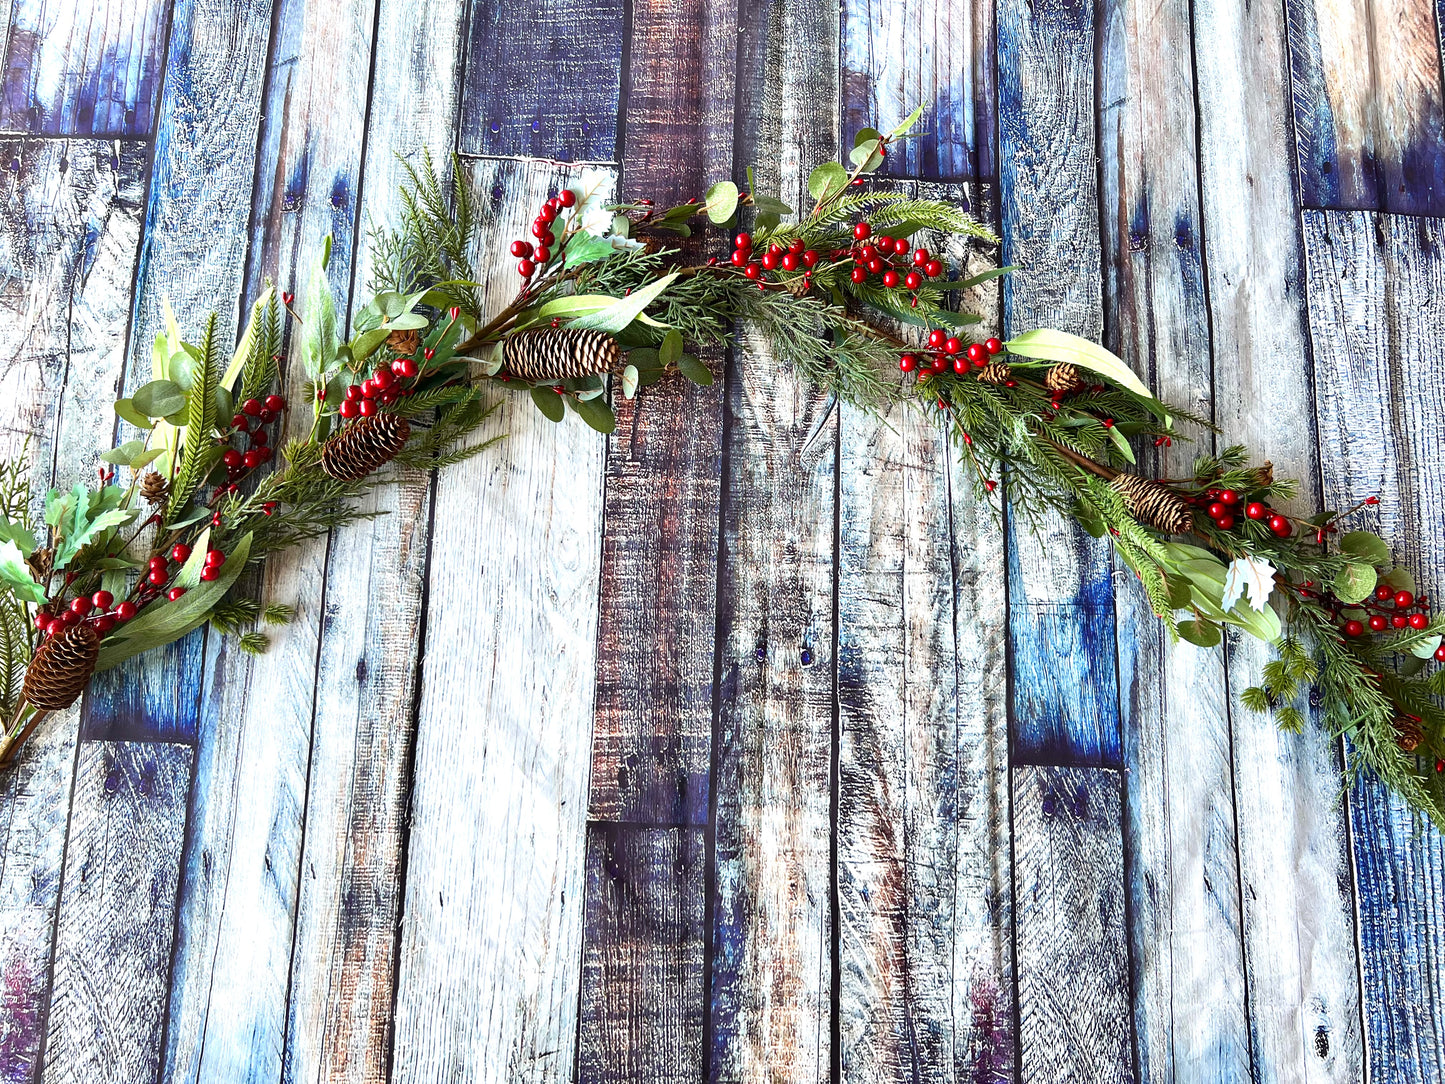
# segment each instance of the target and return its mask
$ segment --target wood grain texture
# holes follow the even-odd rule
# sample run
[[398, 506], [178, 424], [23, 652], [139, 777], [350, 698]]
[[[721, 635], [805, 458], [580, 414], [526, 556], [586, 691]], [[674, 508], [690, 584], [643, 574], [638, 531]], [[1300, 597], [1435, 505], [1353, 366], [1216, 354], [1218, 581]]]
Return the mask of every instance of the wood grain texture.
[[886, 133], [922, 105], [926, 109], [915, 130], [920, 136], [895, 147], [883, 171], [890, 176], [935, 179], [987, 178], [995, 173], [996, 103], [994, 4], [985, 0], [843, 0], [841, 38], [844, 145], [850, 148], [858, 131], [867, 126]]
[[109, 137], [146, 136], [153, 131], [170, 4], [164, 0], [12, 0], [0, 10], [0, 46], [3, 50], [3, 79], [0, 83], [0, 130], [49, 135]]
[[[715, 740], [715, 815], [710, 1078], [721, 1082], [820, 1081], [829, 1076], [833, 957], [831, 805], [834, 734], [834, 588], [836, 415], [820, 395], [771, 355], [755, 330], [742, 327], [727, 395], [723, 548], [719, 594], [719, 714]], [[758, 161], [757, 189], [800, 207], [810, 168], [837, 155], [838, 23], [831, 11], [792, 0], [777, 0], [766, 6], [749, 2], [740, 19], [751, 41], [741, 55], [761, 63], [740, 68], [741, 140], [734, 152], [738, 161]]]
[[[463, 153], [541, 158], [565, 161], [616, 162], [625, 18], [623, 0], [530, 0], [514, 5], [499, 5], [486, 0], [473, 0], [470, 9], [467, 61], [458, 146]], [[671, 26], [669, 34], [695, 35], [696, 25]]]
[[[838, 604], [839, 793], [836, 823], [841, 1068], [843, 1081], [1011, 1081], [1013, 1065], [1012, 879], [1009, 861], [1004, 554], [997, 509], [977, 501], [971, 470], [958, 464], [945, 434], [905, 407], [880, 420], [846, 406], [840, 414]], [[992, 218], [988, 200], [959, 186], [927, 186], [921, 194], [971, 205], [984, 222]], [[996, 334], [999, 311], [997, 281], [977, 290], [967, 307], [989, 317], [978, 333]], [[982, 267], [990, 257], [955, 243], [942, 250], [951, 259]]]
[[1016, 952], [1019, 993], [1019, 1053], [1021, 1081], [1085, 1080], [1099, 1082], [1133, 1080], [1131, 1038], [1128, 1004], [1128, 950], [1125, 920], [1124, 859], [1120, 827], [1123, 781], [1116, 770], [1093, 768], [1062, 768], [1025, 765], [1012, 768]]
[[586, 874], [586, 936], [582, 961], [581, 1033], [577, 1079], [581, 1081], [696, 1081], [704, 1079], [703, 1020], [706, 1014], [704, 956], [707, 941], [705, 880], [706, 838], [703, 828], [596, 824], [589, 826]]
[[[1228, 0], [1194, 0], [1194, 26], [1205, 259], [1214, 353], [1214, 414], [1223, 444], [1246, 443], [1257, 457], [1273, 460], [1277, 475], [1300, 479], [1302, 495], [1319, 491], [1304, 309], [1299, 224], [1289, 165], [1285, 29], [1280, 9]], [[1235, 706], [1232, 718], [1236, 813], [1252, 1061], [1261, 1080], [1359, 1081], [1363, 1071], [1352, 893], [1338, 767], [1338, 747], [1315, 725], [1299, 737], [1280, 733], [1272, 720]], [[1256, 683], [1270, 649], [1248, 636], [1228, 640], [1228, 684], [1234, 691]]]
[[[340, 725], [313, 728], [319, 638], [323, 624], [327, 543], [323, 537], [269, 561], [251, 592], [263, 602], [300, 606], [295, 622], [266, 630], [273, 640], [266, 654], [252, 658], [220, 636], [206, 642], [195, 803], [181, 913], [166, 1061], [170, 1079], [276, 1080], [288, 1053], [288, 1000], [310, 767], [319, 767], [319, 780], [332, 787], [347, 781], [334, 761], [318, 754], [347, 732]], [[246, 294], [254, 298], [269, 277], [306, 303], [305, 287], [325, 236], [333, 237], [330, 267], [333, 293], [344, 312], [355, 236], [357, 179], [360, 168], [375, 13], [372, 0], [336, 0], [326, 3], [282, 0], [267, 78], [267, 105], [260, 133]], [[286, 366], [284, 391], [294, 405], [282, 431], [289, 438], [303, 438], [311, 424], [300, 363]], [[290, 1058], [293, 1079], [315, 1068], [313, 1058]]]
[[[0, 159], [20, 162], [20, 170], [9, 172], [0, 231], [0, 455], [15, 456], [28, 443], [33, 493], [38, 497], [54, 483], [63, 487], [91, 479], [96, 450], [109, 440], [113, 423], [103, 403], [119, 383], [125, 359], [124, 331], [130, 307], [130, 290], [140, 239], [146, 147], [133, 142], [114, 145], [90, 141], [19, 141], [0, 144]], [[0, 1078], [11, 1084], [33, 1081], [46, 1022], [54, 928], [74, 771], [79, 707], [49, 720], [33, 734], [17, 763], [0, 774], [0, 929], [5, 930], [0, 957]]]
[[1445, 212], [1445, 96], [1442, 91], [1435, 5], [1429, 0], [1288, 0], [1287, 10], [1296, 143], [1302, 203], [1312, 207], [1372, 209], [1421, 214]]
[[176, 744], [84, 741], [76, 760], [74, 804], [65, 863], [61, 917], [57, 925], [52, 998], [41, 1079], [44, 1083], [128, 1084], [155, 1079], [159, 1059], [163, 1008], [170, 965], [177, 887], [194, 750]]
[[[430, 479], [415, 477], [371, 495], [366, 506], [388, 514], [332, 532], [327, 555], [325, 604], [321, 626], [300, 885], [292, 958], [286, 1058], [290, 1080], [380, 1082], [387, 1078], [391, 1044], [397, 942], [401, 917], [405, 834], [431, 503]], [[374, 70], [388, 74], [373, 81], [362, 179], [360, 222], [391, 223], [400, 215], [397, 187], [404, 177], [402, 159], [415, 165], [425, 148], [434, 152], [439, 170], [450, 173], [442, 154], [454, 139], [460, 96], [464, 12], [458, 5], [432, 0], [426, 5], [383, 0], [378, 4]], [[365, 237], [358, 237], [352, 303], [367, 290], [369, 267]]]
[[[1233, 798], [1229, 696], [1222, 653], [1171, 642], [1136, 577], [1116, 559], [1116, 625], [1125, 780], [1125, 837], [1137, 1074], [1141, 1081], [1248, 1079], [1250, 1065]], [[1208, 417], [1212, 390], [1210, 334], [1204, 285], [1189, 4], [1180, 0], [1158, 5], [1109, 0], [1101, 8], [1099, 62], [1106, 341], [1161, 397]], [[1199, 446], [1182, 444], [1140, 458], [1145, 470], [1160, 478], [1186, 475]]]
[[[1049, 0], [1034, 4], [1008, 0], [999, 5], [1000, 130], [1003, 261], [1023, 268], [1004, 280], [1004, 323], [1010, 335], [1037, 326], [1054, 327], [1097, 340], [1101, 333], [1100, 239], [1095, 161], [1093, 4]], [[1014, 758], [1028, 762], [1118, 765], [1120, 758], [1108, 548], [1069, 520], [1049, 512], [1027, 523], [1014, 505], [1009, 521], [1009, 594], [1014, 680]]]
[[[1435, 346], [1444, 330], [1445, 238], [1438, 221], [1346, 212], [1305, 212], [1309, 307], [1322, 444], [1337, 451], [1323, 460], [1326, 507], [1348, 507], [1378, 493], [1381, 503], [1351, 518], [1351, 528], [1379, 532], [1405, 566], [1421, 574], [1418, 591], [1436, 599], [1441, 585], [1435, 577], [1445, 561], [1439, 494], [1445, 491], [1445, 464], [1438, 438], [1445, 425], [1445, 393], [1436, 370]], [[1445, 847], [1439, 832], [1420, 827], [1406, 806], [1372, 777], [1359, 779], [1349, 792], [1353, 853], [1358, 879], [1358, 915], [1368, 1060], [1371, 1079], [1416, 1083], [1440, 1078], [1445, 1072]]]
[[[555, 427], [523, 395], [508, 395], [491, 432], [508, 434], [504, 443], [438, 475], [425, 640], [397, 999], [394, 1080], [560, 1081], [572, 1077], [577, 1026], [584, 882], [585, 816], [596, 660], [595, 643], [600, 566], [604, 446], [597, 434], [574, 417]], [[542, 163], [471, 162], [469, 180], [493, 215], [479, 243], [477, 258], [522, 232], [531, 209], [574, 175]], [[487, 269], [487, 305], [499, 311], [515, 287], [515, 270], [503, 259]]]

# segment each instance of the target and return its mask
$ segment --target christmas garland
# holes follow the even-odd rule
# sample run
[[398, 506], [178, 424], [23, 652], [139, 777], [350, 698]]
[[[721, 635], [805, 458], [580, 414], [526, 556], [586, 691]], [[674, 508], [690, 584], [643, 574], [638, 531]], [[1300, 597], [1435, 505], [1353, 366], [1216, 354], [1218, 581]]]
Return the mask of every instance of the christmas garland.
[[[403, 221], [373, 234], [374, 294], [345, 337], [326, 277], [328, 243], [299, 314], [290, 295], [261, 294], [235, 350], [224, 350], [212, 315], [196, 344], [184, 340], [172, 317], [153, 345], [153, 379], [114, 406], [132, 437], [106, 453], [99, 484], [49, 492], [35, 524], [24, 459], [0, 465], [0, 696], [5, 729], [0, 759], [9, 759], [45, 714], [73, 705], [94, 674], [209, 624], [250, 652], [265, 650], [264, 625], [290, 620], [289, 607], [261, 604], [240, 587], [243, 570], [355, 516], [356, 497], [395, 477], [388, 464], [434, 469], [474, 455], [494, 390], [523, 389], [553, 422], [570, 411], [604, 434], [616, 424], [607, 397], [609, 377], [627, 399], [665, 378], [711, 384], [711, 372], [688, 347], [726, 343], [735, 324], [747, 323], [805, 379], [850, 405], [880, 413], [901, 404], [944, 426], [983, 496], [1007, 477], [1010, 510], [1029, 522], [1058, 509], [1105, 538], [1137, 576], [1171, 635], [1211, 648], [1230, 624], [1275, 645], [1276, 655], [1242, 702], [1298, 731], [1310, 706], [1334, 735], [1347, 737], [1352, 770], [1368, 769], [1445, 829], [1445, 674], [1444, 617], [1432, 617], [1427, 601], [1378, 536], [1346, 529], [1353, 509], [1303, 517], [1287, 510], [1297, 488], [1237, 447], [1198, 456], [1190, 477], [1152, 480], [1137, 471], [1135, 445], [1172, 445], [1176, 422], [1210, 423], [1159, 401], [1116, 356], [1080, 338], [1047, 329], [971, 342], [978, 316], [956, 311], [961, 294], [1011, 267], [966, 277], [940, 252], [990, 233], [953, 204], [864, 186], [919, 114], [888, 134], [864, 129], [851, 153], [852, 170], [825, 162], [808, 178], [813, 207], [800, 215], [777, 199], [724, 181], [682, 206], [605, 202], [606, 174], [584, 171], [579, 187], [558, 191], [539, 208], [529, 237], [511, 243], [520, 289], [500, 313], [487, 318], [474, 257], [481, 218], [459, 168], [448, 192], [428, 158], [403, 189]], [[285, 319], [293, 321], [289, 355], [306, 367], [310, 430], [273, 452], [289, 404], [277, 393]], [[682, 241], [712, 229], [731, 238], [724, 255], [698, 256], [707, 240]]]

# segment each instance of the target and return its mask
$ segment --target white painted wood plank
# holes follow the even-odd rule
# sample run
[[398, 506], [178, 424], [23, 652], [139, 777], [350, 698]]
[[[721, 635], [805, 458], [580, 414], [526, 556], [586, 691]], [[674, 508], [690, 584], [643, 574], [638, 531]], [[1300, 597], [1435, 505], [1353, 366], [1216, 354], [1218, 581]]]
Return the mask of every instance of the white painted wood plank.
[[[1208, 291], [1213, 333], [1215, 412], [1223, 443], [1242, 442], [1273, 462], [1279, 475], [1300, 478], [1302, 495], [1317, 493], [1319, 480], [1303, 319], [1302, 252], [1289, 157], [1284, 15], [1277, 6], [1245, 4], [1239, 0], [1195, 0], [1194, 32], [1201, 152], [1200, 169]], [[1272, 719], [1235, 707], [1233, 753], [1252, 1061], [1259, 1081], [1359, 1081], [1362, 1071], [1359, 990], [1351, 889], [1338, 773], [1338, 747], [1315, 725], [1298, 737], [1279, 732]], [[1229, 640], [1229, 684], [1236, 690], [1256, 682], [1270, 648], [1248, 636]]]
[[[546, 421], [523, 394], [509, 394], [492, 431], [507, 433], [504, 443], [438, 475], [397, 1001], [394, 1080], [405, 1081], [549, 1082], [570, 1079], [576, 1035], [584, 879], [585, 822], [592, 722], [605, 441], [573, 416], [560, 426]], [[545, 164], [482, 160], [470, 164], [470, 183], [483, 194], [501, 188], [495, 215], [478, 249], [479, 260], [525, 230], [533, 208], [571, 174]], [[487, 269], [487, 305], [498, 311], [516, 290], [515, 269], [503, 258]]]
[[[0, 162], [18, 161], [19, 169], [5, 173], [5, 214], [0, 217], [0, 446], [7, 457], [18, 453], [28, 438], [36, 503], [50, 485], [92, 480], [98, 450], [108, 444], [114, 427], [108, 405], [123, 368], [131, 283], [139, 246], [147, 147], [133, 142], [117, 145], [95, 141], [29, 141], [0, 143]], [[0, 1063], [12, 1084], [34, 1080], [46, 1020], [54, 926], [71, 795], [80, 709], [76, 707], [38, 727], [14, 765], [0, 772], [0, 988]]]

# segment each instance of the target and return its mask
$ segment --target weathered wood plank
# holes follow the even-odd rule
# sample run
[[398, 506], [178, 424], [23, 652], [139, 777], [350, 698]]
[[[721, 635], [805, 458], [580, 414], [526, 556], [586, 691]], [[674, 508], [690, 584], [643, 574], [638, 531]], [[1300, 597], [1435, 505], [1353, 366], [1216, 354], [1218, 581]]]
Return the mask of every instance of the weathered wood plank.
[[[293, 624], [267, 631], [273, 642], [265, 655], [253, 659], [219, 636], [206, 643], [195, 800], [172, 989], [166, 1065], [172, 1079], [277, 1080], [288, 1051], [287, 1007], [307, 799], [308, 766], [319, 787], [349, 782], [329, 759], [316, 760], [312, 747], [318, 644], [323, 622], [327, 542], [321, 538], [270, 561], [254, 590], [259, 600], [301, 606]], [[325, 235], [332, 234], [331, 282], [343, 312], [350, 281], [374, 13], [372, 0], [283, 0], [277, 15], [260, 139], [246, 293], [254, 297], [268, 277], [301, 297]], [[282, 429], [287, 437], [304, 437], [311, 423], [300, 364], [286, 366], [285, 392], [296, 407]], [[313, 1057], [288, 1063], [296, 1077], [315, 1067]], [[340, 738], [344, 728], [332, 723], [321, 740]]]
[[[1032, 5], [1009, 0], [999, 6], [1001, 201], [1004, 262], [1022, 266], [1021, 272], [1004, 279], [1004, 322], [1010, 334], [1037, 326], [1052, 326], [1098, 340], [1101, 330], [1100, 240], [1095, 162], [1093, 5], [1050, 0]], [[1120, 756], [1108, 548], [1062, 517], [1046, 512], [1030, 523], [1015, 502], [1009, 521], [1010, 622], [1014, 671], [1013, 756], [1026, 762], [1118, 765]]]
[[[1303, 312], [1301, 243], [1287, 147], [1288, 110], [1283, 13], [1278, 8], [1229, 0], [1194, 0], [1194, 45], [1207, 282], [1214, 352], [1214, 414], [1224, 444], [1240, 442], [1274, 463], [1278, 474], [1300, 479], [1303, 495], [1318, 492], [1318, 472]], [[1280, 733], [1271, 719], [1235, 706], [1232, 719], [1235, 796], [1252, 1063], [1259, 1080], [1359, 1080], [1362, 1074], [1358, 977], [1337, 748], [1316, 725], [1298, 737]], [[1270, 649], [1247, 635], [1228, 641], [1228, 682], [1233, 691], [1255, 683]]]
[[[727, 396], [724, 511], [719, 612], [719, 713], [714, 760], [715, 820], [710, 1079], [726, 1082], [825, 1080], [832, 1060], [833, 939], [831, 834], [834, 662], [833, 569], [835, 538], [836, 414], [818, 393], [772, 357], [756, 332], [742, 328]], [[810, 168], [837, 155], [838, 24], [833, 11], [792, 0], [778, 0], [767, 7], [750, 2], [739, 18], [753, 42], [743, 53], [761, 63], [740, 69], [739, 108], [744, 118], [736, 161], [757, 161], [757, 189], [801, 207]]]
[[[616, 162], [625, 18], [624, 0], [530, 0], [513, 6], [473, 0], [470, 11], [467, 59], [458, 145], [462, 153], [543, 158], [565, 161]], [[673, 25], [666, 32], [680, 36], [697, 34], [696, 25]]]
[[1064, 768], [1024, 765], [1012, 769], [1016, 948], [1019, 995], [1019, 1056], [1021, 1081], [1084, 1080], [1102, 1082], [1132, 1080], [1131, 1032], [1128, 1013], [1128, 947], [1125, 928], [1124, 858], [1120, 831], [1122, 780], [1117, 770], [1094, 768]]
[[[1310, 323], [1322, 444], [1334, 453], [1322, 458], [1326, 506], [1344, 509], [1378, 493], [1381, 503], [1353, 518], [1350, 526], [1380, 532], [1405, 565], [1421, 573], [1419, 592], [1436, 598], [1441, 585], [1429, 577], [1445, 563], [1445, 535], [1440, 531], [1445, 470], [1438, 436], [1445, 427], [1445, 392], [1438, 378], [1436, 345], [1445, 329], [1443, 234], [1439, 221], [1339, 212], [1304, 213]], [[1445, 1075], [1445, 840], [1436, 831], [1420, 827], [1405, 805], [1371, 777], [1357, 781], [1350, 794], [1353, 854], [1358, 877], [1358, 920], [1370, 1079], [1422, 1083]]]
[[[286, 1061], [291, 1080], [385, 1080], [391, 1043], [397, 942], [403, 889], [403, 858], [425, 568], [430, 531], [431, 487], [427, 479], [412, 479], [370, 497], [368, 506], [388, 514], [332, 533], [327, 556], [325, 608], [320, 637], [301, 878], [292, 961]], [[443, 154], [453, 142], [460, 101], [463, 10], [455, 3], [380, 0], [373, 70], [386, 76], [373, 81], [363, 172], [360, 222], [393, 223], [399, 214], [397, 187], [405, 175], [398, 154], [414, 164], [428, 148], [445, 176], [451, 172]], [[359, 236], [352, 304], [365, 293], [369, 274], [365, 240]]]
[[987, 178], [995, 172], [996, 107], [994, 3], [980, 0], [843, 0], [841, 37], [844, 146], [851, 147], [857, 132], [868, 126], [886, 133], [922, 104], [926, 108], [916, 130], [921, 135], [895, 148], [884, 171], [895, 176], [932, 179]]
[[163, 1005], [170, 964], [179, 868], [194, 752], [189, 746], [164, 743], [83, 741], [76, 764], [75, 798], [65, 861], [62, 922], [57, 926], [52, 999], [41, 1080], [47, 1083], [127, 1084], [156, 1078], [160, 1054]]
[[0, 40], [3, 44], [3, 78], [0, 84], [0, 130], [49, 135], [109, 137], [146, 136], [152, 132], [166, 42], [167, 20], [171, 5], [165, 0], [89, 0], [15, 0], [0, 11]]
[[[112, 144], [84, 141], [19, 141], [0, 144], [0, 160], [20, 162], [5, 192], [5, 213], [0, 219], [0, 420], [0, 446], [6, 456], [16, 455], [27, 442], [32, 459], [32, 486], [37, 498], [53, 483], [64, 487], [92, 477], [97, 450], [108, 444], [114, 426], [106, 402], [123, 372], [132, 277], [139, 247], [147, 147], [135, 142]], [[39, 727], [15, 765], [0, 774], [0, 928], [5, 931], [0, 971], [0, 1076], [12, 1084], [33, 1081], [46, 1023], [54, 926], [74, 771], [79, 707]]]
[[[1250, 1072], [1230, 750], [1229, 701], [1221, 653], [1170, 642], [1135, 576], [1116, 564], [1116, 618], [1125, 781], [1125, 829], [1136, 1063], [1140, 1081], [1247, 1079]], [[1106, 341], [1161, 397], [1207, 416], [1211, 405], [1211, 352], [1202, 263], [1189, 4], [1175, 0], [1158, 6], [1107, 0], [1102, 9], [1099, 60]], [[1187, 474], [1198, 446], [1180, 445], [1142, 459], [1145, 468], [1161, 478]]]
[[[436, 495], [400, 962], [393, 1071], [395, 1080], [562, 1081], [573, 1072], [579, 995], [586, 803], [596, 658], [595, 640], [600, 564], [604, 443], [574, 416], [558, 427], [545, 420], [524, 395], [508, 395], [493, 430], [508, 435], [504, 444], [438, 476]], [[493, 217], [478, 249], [478, 258], [523, 232], [532, 209], [573, 174], [545, 164], [485, 160], [469, 163], [471, 184], [489, 194]], [[487, 305], [500, 310], [515, 289], [516, 276], [509, 260], [488, 268]]]
[[1296, 143], [1300, 172], [1301, 200], [1305, 206], [1439, 214], [1445, 211], [1445, 97], [1443, 93], [1433, 0], [1287, 0], [1287, 11]]
[[[1008, 820], [1003, 537], [994, 510], [975, 500], [971, 471], [960, 465], [944, 433], [903, 407], [882, 421], [847, 407], [840, 414], [838, 607], [839, 793], [836, 823], [841, 1079], [947, 1081], [1011, 1079], [1014, 1060], [1010, 842]], [[989, 222], [993, 208], [974, 190], [930, 185], [926, 195], [955, 199]], [[969, 306], [990, 318], [979, 333], [997, 333], [997, 282], [982, 287]], [[983, 267], [987, 257], [954, 243], [947, 256]]]
[[584, 1081], [696, 1081], [704, 1079], [703, 1033], [706, 929], [706, 841], [704, 828], [595, 824], [589, 827], [586, 874], [586, 935], [582, 960], [581, 1040], [577, 1079]]

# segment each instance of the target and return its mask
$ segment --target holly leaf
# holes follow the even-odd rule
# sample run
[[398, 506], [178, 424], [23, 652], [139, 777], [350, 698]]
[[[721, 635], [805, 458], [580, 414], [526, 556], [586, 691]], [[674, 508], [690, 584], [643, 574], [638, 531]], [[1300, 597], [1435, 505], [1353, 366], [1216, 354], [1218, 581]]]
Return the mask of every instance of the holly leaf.
[[1256, 611], [1264, 610], [1274, 586], [1275, 568], [1267, 559], [1245, 556], [1232, 560], [1226, 574], [1221, 604], [1224, 609], [1232, 609], [1243, 597], [1247, 598], [1248, 605]]
[[13, 539], [6, 539], [0, 546], [0, 577], [16, 597], [24, 601], [39, 604], [46, 602], [46, 595], [44, 588], [34, 580], [27, 565], [23, 554]]

